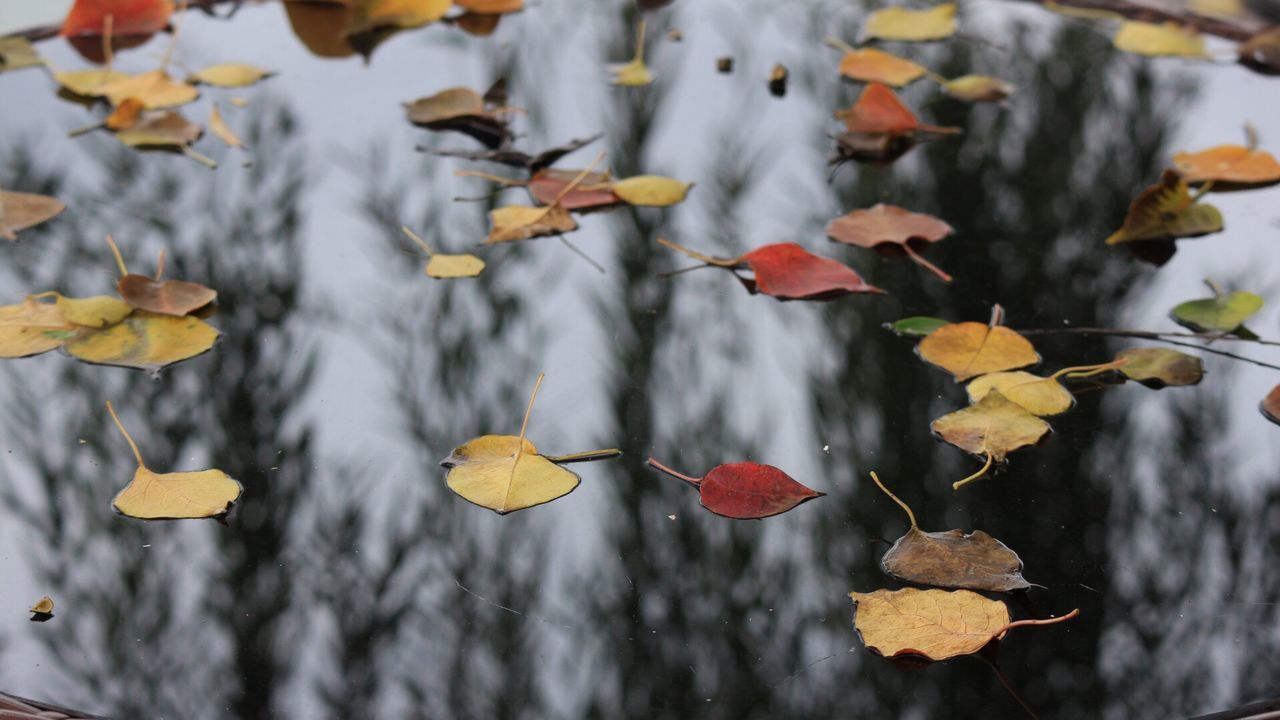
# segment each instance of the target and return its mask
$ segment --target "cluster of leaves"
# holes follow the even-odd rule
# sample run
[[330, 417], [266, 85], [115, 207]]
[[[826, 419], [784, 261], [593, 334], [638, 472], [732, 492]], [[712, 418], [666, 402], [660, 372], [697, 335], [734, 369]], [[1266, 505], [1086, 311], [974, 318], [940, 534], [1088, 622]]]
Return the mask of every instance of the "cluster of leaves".
[[503, 16], [523, 10], [524, 0], [323, 0], [286, 0], [283, 4], [293, 32], [312, 54], [326, 58], [341, 58], [358, 54], [368, 57], [380, 44], [403, 31], [416, 29], [439, 22], [448, 24], [474, 36], [488, 36], [495, 32]]

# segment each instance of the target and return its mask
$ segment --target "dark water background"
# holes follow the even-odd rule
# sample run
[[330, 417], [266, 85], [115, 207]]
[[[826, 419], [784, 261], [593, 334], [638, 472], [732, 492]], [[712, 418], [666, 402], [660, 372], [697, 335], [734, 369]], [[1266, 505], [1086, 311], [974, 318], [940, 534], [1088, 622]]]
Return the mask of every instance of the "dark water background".
[[[245, 6], [229, 21], [190, 14], [176, 58], [190, 67], [240, 60], [281, 74], [247, 91], [211, 91], [184, 114], [203, 123], [210, 98], [247, 97], [248, 109], [221, 108], [251, 147], [252, 167], [208, 137], [197, 147], [222, 161], [216, 172], [178, 156], [132, 153], [104, 134], [67, 139], [91, 114], [54, 96], [54, 83], [38, 70], [0, 75], [0, 187], [58, 195], [70, 211], [0, 251], [0, 300], [50, 288], [81, 295], [110, 292], [115, 272], [102, 237], [111, 232], [139, 266], [167, 247], [172, 273], [218, 289], [219, 346], [159, 377], [75, 363], [56, 354], [0, 365], [0, 688], [124, 718], [911, 718], [1024, 716], [990, 667], [971, 657], [908, 672], [864, 651], [853, 633], [848, 592], [898, 586], [877, 569], [884, 544], [907, 529], [903, 515], [865, 479], [873, 468], [914, 508], [925, 529], [982, 528], [1018, 551], [1036, 588], [1012, 609], [1037, 618], [1081, 608], [1071, 624], [1014, 632], [998, 651], [1002, 673], [1042, 718], [1175, 717], [1216, 710], [1280, 693], [1280, 486], [1274, 428], [1253, 409], [1277, 374], [1210, 356], [1201, 386], [1156, 392], [1134, 385], [1084, 395], [1042, 447], [1017, 453], [1003, 473], [953, 494], [949, 483], [975, 469], [972, 458], [931, 438], [928, 421], [965, 403], [963, 390], [878, 325], [911, 313], [982, 321], [999, 301], [1012, 327], [1101, 326], [1173, 329], [1163, 315], [1174, 302], [1204, 296], [1203, 275], [1276, 298], [1277, 189], [1213, 198], [1228, 220], [1226, 233], [1188, 243], [1159, 271], [1101, 243], [1175, 151], [1237, 141], [1250, 120], [1274, 153], [1280, 140], [1280, 84], [1235, 67], [1145, 60], [1111, 50], [1105, 27], [1016, 4], [981, 2], [964, 7], [964, 39], [895, 49], [945, 75], [993, 73], [1019, 86], [1008, 108], [950, 103], [923, 82], [903, 95], [931, 122], [961, 126], [965, 135], [923, 147], [889, 169], [845, 168], [828, 184], [830, 112], [855, 98], [823, 36], [854, 39], [866, 9], [846, 2], [779, 3], [683, 0], [649, 16], [652, 87], [611, 89], [603, 66], [630, 56], [635, 16], [629, 2], [546, 1], [504, 21], [493, 38], [472, 38], [441, 24], [393, 38], [365, 62], [314, 58], [292, 34], [282, 6]], [[580, 168], [601, 147], [616, 174], [660, 173], [698, 182], [687, 202], [667, 210], [623, 209], [586, 218], [572, 240], [609, 270], [601, 275], [552, 238], [492, 249], [476, 281], [431, 281], [397, 227], [408, 223], [441, 250], [464, 251], [484, 236], [487, 209], [524, 198], [518, 189], [486, 203], [451, 203], [489, 186], [451, 173], [473, 165], [415, 154], [415, 143], [472, 148], [470, 138], [413, 129], [399, 103], [459, 84], [480, 89], [506, 75], [523, 147], [536, 149], [604, 130], [605, 140], [560, 164]], [[515, 433], [536, 372], [548, 373], [528, 434], [547, 453], [618, 445], [624, 458], [580, 467], [582, 487], [557, 502], [503, 518], [454, 497], [436, 464], [456, 444], [484, 432]], [[782, 239], [846, 260], [891, 296], [792, 304], [749, 295], [720, 272], [657, 278], [681, 263], [653, 241], [660, 235], [726, 256]], [[102, 408], [112, 399], [154, 469], [222, 468], [246, 487], [229, 527], [200, 522], [143, 524], [113, 515], [109, 501], [133, 472], [133, 459]], [[649, 454], [693, 474], [742, 458], [775, 464], [828, 496], [765, 522], [735, 522], [703, 512], [691, 490], [644, 467]], [[941, 216], [958, 230], [928, 255], [957, 278], [946, 286], [909, 263], [826, 242], [821, 229], [830, 218], [880, 200]], [[1104, 361], [1133, 342], [1058, 335], [1035, 340], [1048, 369]], [[120, 55], [122, 70], [150, 69], [166, 39]], [[791, 68], [790, 93], [775, 100], [763, 81], [775, 61]], [[57, 618], [39, 626], [21, 611], [46, 593], [57, 601]], [[38, 46], [62, 70], [85, 64], [59, 39]], [[1273, 307], [1250, 326], [1264, 336], [1280, 336]], [[714, 72], [720, 54], [738, 59], [732, 76]]]

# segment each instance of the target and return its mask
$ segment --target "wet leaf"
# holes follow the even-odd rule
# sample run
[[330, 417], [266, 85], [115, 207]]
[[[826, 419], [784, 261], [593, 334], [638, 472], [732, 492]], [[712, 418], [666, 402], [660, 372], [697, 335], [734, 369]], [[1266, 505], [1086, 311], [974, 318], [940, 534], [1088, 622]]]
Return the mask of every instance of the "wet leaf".
[[632, 59], [628, 63], [611, 65], [609, 69], [613, 75], [612, 84], [620, 86], [642, 86], [650, 84], [653, 80], [653, 76], [645, 64], [644, 59], [645, 20], [641, 20], [638, 24], [635, 53]]
[[1040, 359], [1032, 344], [1018, 333], [1003, 326], [992, 326], [976, 322], [961, 322], [947, 325], [929, 334], [917, 347], [917, 352], [924, 360], [951, 373], [958, 382], [989, 373], [1015, 369], [1039, 363]]
[[524, 6], [524, 0], [453, 0], [455, 5], [474, 13], [489, 14], [496, 14], [511, 13], [521, 11]]
[[31, 67], [43, 65], [44, 61], [26, 38], [18, 36], [11, 37], [0, 37], [0, 73]]
[[36, 622], [45, 622], [53, 617], [54, 603], [52, 599], [48, 596], [42, 596], [34, 605], [29, 608], [29, 612], [32, 613], [31, 621]]
[[890, 323], [885, 323], [883, 327], [893, 332], [898, 336], [909, 337], [924, 337], [944, 326], [950, 324], [948, 320], [926, 316], [912, 316]]
[[491, 229], [484, 244], [490, 244], [557, 235], [577, 230], [578, 224], [563, 206], [557, 204], [541, 207], [521, 206], [517, 205], [498, 208], [489, 213]]
[[610, 188], [617, 197], [627, 203], [636, 206], [666, 207], [683, 201], [694, 184], [660, 176], [644, 175], [626, 178], [613, 182]]
[[1026, 589], [1032, 586], [1022, 576], [1023, 563], [1017, 554], [998, 540], [980, 530], [967, 534], [957, 529], [941, 532], [925, 532], [919, 529], [912, 509], [884, 486], [873, 471], [871, 476], [879, 488], [906, 512], [911, 525], [907, 533], [898, 539], [881, 559], [881, 567], [887, 574], [902, 581], [939, 587], [1001, 592]]
[[495, 148], [504, 144], [511, 137], [505, 121], [499, 113], [504, 109], [488, 107], [480, 94], [466, 87], [453, 87], [406, 104], [408, 121], [432, 130], [451, 130], [467, 134], [488, 147]]
[[979, 457], [985, 458], [985, 466], [974, 474], [954, 483], [953, 489], [958, 489], [984, 475], [994, 462], [1002, 462], [1010, 452], [1023, 447], [1036, 444], [1051, 428], [1045, 421], [1008, 399], [997, 390], [992, 389], [976, 404], [941, 417], [931, 423], [931, 430], [944, 441]]
[[1012, 622], [1006, 605], [969, 590], [948, 590], [906, 588], [901, 590], [878, 590], [871, 593], [852, 592], [850, 596], [856, 605], [855, 628], [865, 646], [884, 657], [913, 655], [936, 661], [976, 653], [994, 639], [1001, 639], [1008, 630], [1021, 626], [1053, 624], [1073, 618], [1080, 613], [1076, 610], [1057, 618], [1046, 620], [1027, 620]]
[[406, 226], [402, 226], [402, 231], [416, 244], [428, 254], [429, 260], [424, 268], [425, 274], [431, 277], [442, 279], [473, 277], [478, 276], [485, 267], [484, 261], [478, 257], [470, 254], [451, 255], [434, 252], [424, 240]]
[[128, 274], [120, 278], [117, 284], [118, 293], [124, 301], [134, 308], [153, 313], [178, 317], [185, 316], [213, 303], [217, 297], [217, 292], [200, 284], [178, 280], [156, 280], [146, 276], [137, 274]]
[[1186, 182], [1173, 170], [1165, 170], [1159, 183], [1148, 187], [1131, 204], [1122, 227], [1105, 240], [1108, 245], [1134, 241], [1161, 240], [1201, 236], [1222, 230], [1223, 222], [1221, 214], [1214, 206], [1199, 202], [1191, 196]]
[[346, 31], [351, 12], [349, 7], [345, 4], [322, 2], [298, 2], [287, 0], [282, 3], [292, 30], [296, 36], [313, 55], [323, 58], [341, 58], [353, 55], [357, 52], [347, 38]]
[[801, 484], [776, 467], [752, 462], [745, 462], [717, 465], [702, 478], [694, 478], [675, 471], [650, 457], [647, 464], [661, 472], [686, 482], [698, 489], [702, 506], [713, 513], [735, 519], [759, 519], [784, 513], [809, 500], [826, 495]]
[[29, 193], [12, 192], [0, 190], [0, 238], [16, 241], [18, 232], [35, 226], [55, 217], [65, 209], [65, 204], [53, 197]]
[[1237, 188], [1262, 187], [1280, 182], [1280, 165], [1271, 154], [1254, 148], [1237, 145], [1220, 145], [1195, 153], [1176, 153], [1173, 158], [1174, 165], [1186, 183], [1195, 184], [1207, 181], [1214, 181], [1214, 190], [1220, 190], [1227, 186]]
[[245, 145], [242, 141], [226, 123], [221, 114], [216, 103], [214, 103], [211, 108], [209, 123], [209, 128], [212, 133], [226, 144], [228, 147], [244, 149]]
[[956, 7], [955, 3], [946, 3], [923, 10], [914, 10], [898, 7], [891, 7], [875, 11], [868, 17], [863, 34], [864, 39], [875, 39], [905, 41], [926, 41], [944, 39], [955, 33], [956, 27], [955, 17]]
[[113, 502], [113, 508], [122, 515], [143, 520], [164, 520], [215, 518], [225, 516], [244, 491], [242, 485], [221, 470], [213, 469], [191, 472], [156, 473], [147, 468], [137, 446], [118, 418], [109, 400], [107, 408], [115, 424], [128, 443], [138, 463], [138, 467], [130, 483], [118, 493]]
[[865, 88], [851, 108], [837, 111], [834, 115], [845, 122], [847, 131], [836, 136], [839, 153], [837, 161], [848, 159], [869, 162], [890, 162], [903, 154], [916, 144], [961, 132], [958, 128], [921, 124], [891, 89], [881, 83], [871, 83]]
[[104, 94], [103, 88], [116, 82], [131, 78], [128, 74], [108, 69], [95, 69], [79, 71], [62, 72], [54, 74], [54, 79], [65, 90], [73, 95], [87, 98], [100, 97]]
[[17, 358], [37, 355], [59, 347], [75, 328], [63, 317], [61, 311], [55, 304], [38, 302], [29, 296], [22, 303], [0, 306], [0, 358]]
[[585, 175], [578, 186], [572, 188], [560, 198], [560, 194], [581, 174], [582, 170], [554, 169], [549, 168], [537, 171], [530, 179], [527, 188], [534, 200], [541, 205], [552, 204], [559, 196], [559, 204], [568, 210], [579, 211], [601, 209], [618, 206], [622, 201], [612, 190], [613, 179], [607, 172], [601, 173], [592, 172]]
[[452, 5], [452, 0], [351, 0], [347, 4], [350, 9], [346, 30], [348, 37], [383, 29], [399, 30], [419, 27], [443, 18]]
[[202, 129], [174, 111], [160, 111], [145, 114], [132, 126], [116, 133], [116, 138], [125, 145], [142, 149], [158, 149], [179, 152], [211, 168], [216, 167], [216, 162], [193, 150], [189, 145], [201, 136]]
[[418, 147], [419, 151], [441, 156], [493, 162], [513, 167], [526, 169], [530, 174], [535, 174], [553, 164], [566, 155], [601, 138], [602, 133], [586, 138], [573, 140], [561, 146], [555, 147], [534, 155], [510, 148], [502, 148], [491, 150], [453, 150]]
[[833, 241], [879, 251], [888, 254], [904, 254], [945, 281], [950, 281], [952, 277], [917, 254], [926, 244], [938, 241], [952, 234], [954, 230], [949, 224], [935, 217], [880, 203], [869, 209], [857, 209], [832, 221], [826, 228], [826, 234]]
[[1015, 92], [1015, 86], [1009, 83], [994, 77], [979, 75], [966, 75], [945, 81], [942, 85], [943, 90], [951, 97], [967, 102], [975, 103], [980, 102], [1000, 102], [1006, 99]]
[[499, 25], [503, 16], [499, 14], [487, 14], [468, 12], [452, 20], [454, 25], [467, 34], [477, 37], [487, 37], [493, 34]]
[[1175, 321], [1197, 332], [1208, 332], [1212, 331], [1231, 333], [1239, 329], [1245, 320], [1260, 310], [1264, 303], [1263, 298], [1253, 293], [1241, 291], [1228, 293], [1215, 293], [1214, 297], [1184, 302], [1174, 307], [1170, 314]]
[[1121, 22], [1119, 30], [1113, 39], [1114, 46], [1123, 51], [1149, 56], [1175, 56], [1208, 58], [1203, 37], [1194, 31], [1172, 22], [1157, 24], [1126, 20]]
[[175, 363], [195, 357], [211, 349], [219, 334], [212, 326], [195, 317], [177, 317], [138, 310], [118, 324], [98, 330], [85, 330], [65, 342], [64, 348], [68, 354], [85, 362], [154, 371]]
[[540, 373], [524, 417], [519, 436], [487, 435], [476, 438], [458, 447], [440, 465], [448, 469], [446, 481], [451, 490], [468, 501], [502, 515], [549, 502], [574, 491], [581, 478], [557, 464], [613, 458], [622, 454], [616, 449], [591, 451], [558, 457], [550, 457], [539, 454], [535, 446], [524, 437], [534, 401], [544, 376]]
[[128, 98], [120, 104], [105, 118], [103, 125], [108, 129], [116, 132], [133, 127], [138, 121], [141, 116], [144, 106], [142, 102], [135, 98]]
[[250, 86], [272, 75], [272, 71], [266, 71], [251, 65], [239, 63], [225, 63], [207, 67], [191, 75], [187, 81], [192, 84], [203, 84], [225, 88], [238, 88]]
[[1280, 385], [1276, 385], [1260, 403], [1259, 408], [1260, 412], [1269, 420], [1274, 423], [1280, 424]]
[[1172, 349], [1147, 347], [1124, 349], [1116, 355], [1117, 359], [1123, 359], [1127, 362], [1118, 369], [1127, 378], [1157, 389], [1167, 386], [1181, 386], [1198, 384], [1202, 378], [1204, 373], [1202, 361], [1198, 358]]
[[63, 22], [59, 34], [65, 37], [80, 36], [100, 36], [106, 33], [107, 16], [111, 16], [111, 32], [113, 36], [149, 35], [164, 29], [167, 25], [175, 5], [170, 0], [76, 0]]
[[892, 54], [873, 48], [861, 48], [847, 52], [840, 61], [839, 70], [844, 77], [860, 82], [874, 82], [899, 87], [908, 85], [926, 74], [926, 69], [918, 64]]
[[1074, 396], [1053, 377], [1041, 377], [1022, 371], [1011, 371], [986, 374], [971, 381], [966, 388], [971, 403], [977, 403], [993, 390], [1001, 393], [1005, 397], [1033, 414], [1042, 417], [1060, 414], [1070, 409], [1074, 403]]
[[1240, 63], [1257, 72], [1270, 75], [1280, 74], [1280, 27], [1273, 27], [1256, 34], [1238, 47], [1238, 58]]
[[74, 324], [87, 327], [100, 328], [118, 323], [126, 318], [134, 310], [130, 305], [116, 298], [108, 296], [96, 296], [85, 298], [72, 298], [54, 293], [55, 305], [65, 320]]
[[758, 292], [785, 300], [827, 300], [853, 293], [884, 293], [881, 289], [868, 284], [852, 269], [835, 260], [814, 255], [795, 243], [780, 243], [762, 246], [737, 258], [727, 259], [702, 254], [660, 237], [658, 242], [713, 267], [718, 267], [732, 271], [745, 269], [753, 272], [754, 278], [738, 277], [752, 294]]
[[193, 101], [199, 97], [199, 89], [184, 82], [177, 82], [162, 70], [155, 70], [113, 80], [99, 85], [96, 90], [97, 94], [107, 98], [113, 106], [118, 105], [130, 98], [136, 98], [147, 109], [159, 109], [179, 106]]

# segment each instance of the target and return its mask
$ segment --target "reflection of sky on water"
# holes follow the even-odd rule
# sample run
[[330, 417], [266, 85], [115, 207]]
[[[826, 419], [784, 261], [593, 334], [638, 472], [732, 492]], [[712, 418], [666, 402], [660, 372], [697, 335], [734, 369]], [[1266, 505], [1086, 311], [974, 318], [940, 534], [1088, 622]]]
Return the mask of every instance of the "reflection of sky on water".
[[[877, 572], [875, 539], [903, 532], [901, 515], [863, 479], [876, 467], [931, 529], [981, 526], [1022, 553], [1029, 579], [1051, 586], [1014, 611], [1045, 615], [1082, 607], [1072, 627], [1026, 631], [1001, 648], [1001, 667], [1031, 704], [1051, 716], [1207, 711], [1256, 698], [1273, 674], [1275, 578], [1274, 453], [1254, 404], [1275, 381], [1271, 371], [1211, 359], [1201, 388], [1155, 393], [1133, 386], [1084, 397], [1043, 448], [1017, 455], [1007, 472], [954, 496], [946, 484], [973, 469], [969, 459], [928, 439], [927, 420], [960, 405], [962, 393], [876, 326], [906, 313], [982, 319], [990, 302], [1003, 302], [1015, 327], [1069, 321], [1162, 329], [1171, 304], [1201, 294], [1202, 275], [1270, 294], [1275, 190], [1213, 196], [1228, 221], [1225, 234], [1185, 243], [1158, 274], [1100, 243], [1171, 150], [1238, 141], [1240, 124], [1252, 120], [1269, 147], [1280, 134], [1272, 81], [1239, 70], [1114, 56], [1084, 24], [1065, 36], [1057, 20], [1033, 7], [982, 4], [969, 15], [973, 28], [1022, 19], [1033, 29], [910, 52], [949, 75], [975, 68], [1020, 82], [1010, 111], [949, 105], [921, 85], [905, 95], [933, 121], [969, 124], [966, 137], [917, 150], [888, 171], [845, 168], [827, 185], [828, 112], [856, 94], [833, 77], [837, 54], [819, 45], [824, 34], [853, 38], [859, 13], [834, 3], [746, 12], [729, 3], [681, 3], [652, 17], [650, 60], [660, 82], [640, 93], [606, 87], [603, 65], [630, 54], [631, 25], [598, 4], [548, 4], [504, 21], [496, 37], [477, 40], [440, 26], [391, 39], [367, 63], [306, 56], [277, 7], [245, 7], [231, 24], [193, 16], [177, 57], [190, 66], [235, 59], [282, 71], [261, 87], [206, 96], [251, 98], [249, 111], [222, 109], [234, 126], [263, 125], [256, 170], [226, 152], [216, 174], [180, 158], [145, 155], [117, 191], [104, 178], [119, 161], [109, 136], [64, 139], [88, 114], [53, 98], [48, 79], [33, 71], [0, 76], [0, 96], [25, 108], [0, 115], [7, 159], [34, 150], [35, 172], [4, 162], [3, 181], [61, 175], [86, 200], [18, 249], [0, 281], [5, 298], [48, 286], [79, 292], [107, 291], [111, 267], [98, 243], [107, 231], [138, 247], [137, 264], [167, 242], [191, 279], [215, 281], [225, 300], [218, 325], [241, 336], [153, 381], [52, 357], [6, 364], [5, 393], [39, 409], [37, 433], [17, 410], [6, 416], [4, 479], [39, 511], [0, 522], [0, 606], [22, 609], [46, 592], [59, 601], [60, 617], [42, 627], [9, 610], [0, 622], [5, 688], [110, 712], [147, 704], [189, 717], [325, 715], [347, 717], [370, 700], [430, 717], [936, 716], [1018, 712], [986, 666], [968, 659], [910, 674], [856, 651], [846, 592], [893, 585]], [[484, 234], [483, 204], [447, 201], [485, 193], [488, 184], [450, 174], [469, 165], [411, 153], [414, 143], [469, 148], [467, 137], [424, 133], [406, 124], [399, 103], [453, 85], [483, 86], [505, 73], [532, 150], [604, 130], [607, 138], [561, 164], [577, 168], [603, 147], [619, 173], [658, 172], [698, 183], [680, 207], [588, 216], [570, 240], [610, 270], [603, 276], [553, 239], [494, 249], [480, 282], [431, 283], [396, 229], [404, 221], [441, 249], [462, 250]], [[456, 443], [483, 432], [513, 432], [537, 371], [548, 372], [529, 434], [548, 453], [620, 444], [624, 460], [579, 467], [583, 486], [554, 504], [500, 519], [445, 492], [435, 463]], [[118, 398], [151, 464], [243, 470], [250, 501], [229, 528], [191, 524], [140, 526], [109, 516], [108, 500], [130, 472], [124, 447], [101, 415], [101, 399]], [[846, 260], [894, 296], [805, 305], [749, 296], [719, 271], [653, 278], [678, 263], [652, 241], [659, 233], [723, 255], [785, 239]], [[733, 523], [701, 512], [688, 490], [641, 467], [648, 453], [693, 474], [743, 456], [779, 465], [829, 496], [766, 523]], [[961, 231], [929, 252], [958, 282], [946, 289], [910, 264], [827, 244], [820, 229], [831, 216], [879, 200], [941, 214]], [[1090, 361], [1122, 345], [1062, 338], [1038, 341], [1048, 369]], [[789, 96], [770, 98], [762, 80], [779, 60], [793, 71]], [[281, 392], [314, 347], [319, 368], [305, 393]], [[122, 68], [145, 69], [163, 41], [120, 55]], [[56, 519], [70, 546], [28, 551]], [[60, 68], [81, 64], [59, 40], [40, 45]], [[273, 121], [281, 107], [298, 118], [293, 138]], [[244, 340], [283, 311], [281, 333]], [[297, 214], [301, 232], [260, 237]], [[1274, 307], [1250, 326], [1276, 337]], [[736, 56], [733, 75], [714, 73], [715, 57]], [[292, 180], [306, 182], [293, 207], [282, 201]], [[660, 39], [669, 25], [683, 30], [682, 44]], [[286, 289], [296, 278], [304, 296], [295, 306]]]

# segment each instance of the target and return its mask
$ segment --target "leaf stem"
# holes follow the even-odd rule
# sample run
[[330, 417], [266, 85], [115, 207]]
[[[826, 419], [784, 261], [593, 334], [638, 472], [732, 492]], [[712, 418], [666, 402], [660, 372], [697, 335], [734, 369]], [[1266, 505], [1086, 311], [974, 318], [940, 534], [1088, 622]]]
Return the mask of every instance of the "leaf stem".
[[639, 22], [637, 32], [636, 51], [634, 56], [635, 60], [642, 64], [644, 59], [644, 42], [646, 27], [646, 21], [642, 18]]
[[1210, 277], [1206, 277], [1202, 280], [1211, 290], [1214, 293], [1215, 297], [1220, 297], [1225, 294], [1220, 285]]
[[[177, 15], [173, 24], [173, 32], [169, 43], [161, 59], [160, 70], [164, 71], [167, 67], [176, 48], [176, 44], [182, 29], [183, 21], [183, 15]], [[181, 0], [177, 9], [178, 13], [185, 14], [188, 5], [187, 0]]]
[[107, 400], [106, 406], [113, 421], [119, 431], [124, 437], [128, 443], [138, 463], [139, 467], [144, 468], [146, 467], [137, 445], [125, 428], [119, 419], [115, 411], [111, 402]]
[[121, 253], [112, 236], [109, 233], [106, 237], [106, 241], [113, 255], [120, 273], [122, 277], [129, 274], [129, 272]]
[[162, 278], [165, 265], [165, 249], [162, 248], [159, 252], [156, 269], [155, 277], [154, 278], [158, 283]]
[[1004, 320], [1004, 309], [998, 302], [992, 306], [990, 319], [989, 320], [989, 327], [994, 327], [1002, 325]]
[[827, 36], [823, 38], [823, 43], [828, 46], [846, 53], [854, 53], [858, 49], [833, 36]]
[[545, 459], [557, 464], [565, 464], [609, 459], [621, 456], [623, 452], [616, 448], [605, 449], [586, 451], [557, 456], [544, 456]]
[[647, 464], [656, 469], [675, 478], [682, 480], [696, 487], [700, 487], [702, 478], [696, 478], [680, 473], [661, 463], [652, 457], [647, 459]]
[[1064, 368], [1052, 374], [1048, 379], [1055, 380], [1061, 377], [1076, 378], [1082, 378], [1089, 377], [1121, 367], [1127, 364], [1128, 358], [1120, 358], [1110, 362], [1101, 364], [1080, 366]]
[[1018, 627], [1048, 625], [1060, 623], [1075, 618], [1080, 614], [1080, 610], [1077, 608], [1066, 614], [1057, 618], [1043, 619], [1030, 619], [1015, 621], [1009, 623], [992, 635], [997, 638], [1010, 630]]
[[656, 240], [660, 244], [682, 253], [692, 258], [703, 262], [709, 265], [731, 269], [740, 266], [741, 262], [740, 258], [728, 259], [720, 258], [704, 254], [681, 245], [672, 241], [660, 237]]
[[453, 173], [455, 177], [476, 177], [500, 184], [506, 187], [522, 187], [527, 186], [528, 182], [524, 180], [501, 177], [497, 175], [481, 171], [467, 170], [458, 170]]
[[405, 235], [406, 235], [414, 242], [430, 257], [434, 256], [434, 253], [424, 239], [423, 239], [406, 226], [402, 225], [401, 229]]
[[921, 256], [911, 247], [909, 243], [903, 243], [902, 246], [905, 250], [908, 256], [917, 264], [927, 269], [945, 282], [952, 282], [952, 276]]
[[875, 471], [871, 471], [870, 475], [873, 480], [880, 489], [905, 511], [909, 518], [912, 529], [918, 529], [916, 519], [910, 507], [887, 488], [882, 482]]
[[992, 466], [994, 460], [991, 451], [986, 451], [986, 463], [976, 472], [963, 479], [953, 483], [953, 490], [958, 490], [969, 483], [978, 479], [985, 475]]
[[114, 59], [111, 42], [114, 17], [112, 13], [108, 13], [104, 19], [103, 50], [106, 73], [111, 73]]
[[[526, 434], [527, 426], [537, 394], [544, 379], [545, 373], [540, 372], [537, 377], [534, 388], [531, 394], [522, 423], [519, 435], [522, 444]], [[519, 449], [516, 455], [519, 456]]]
[[200, 153], [192, 148], [188, 145], [182, 145], [182, 153], [188, 157], [202, 164], [211, 169], [216, 169], [218, 165], [216, 161]]

